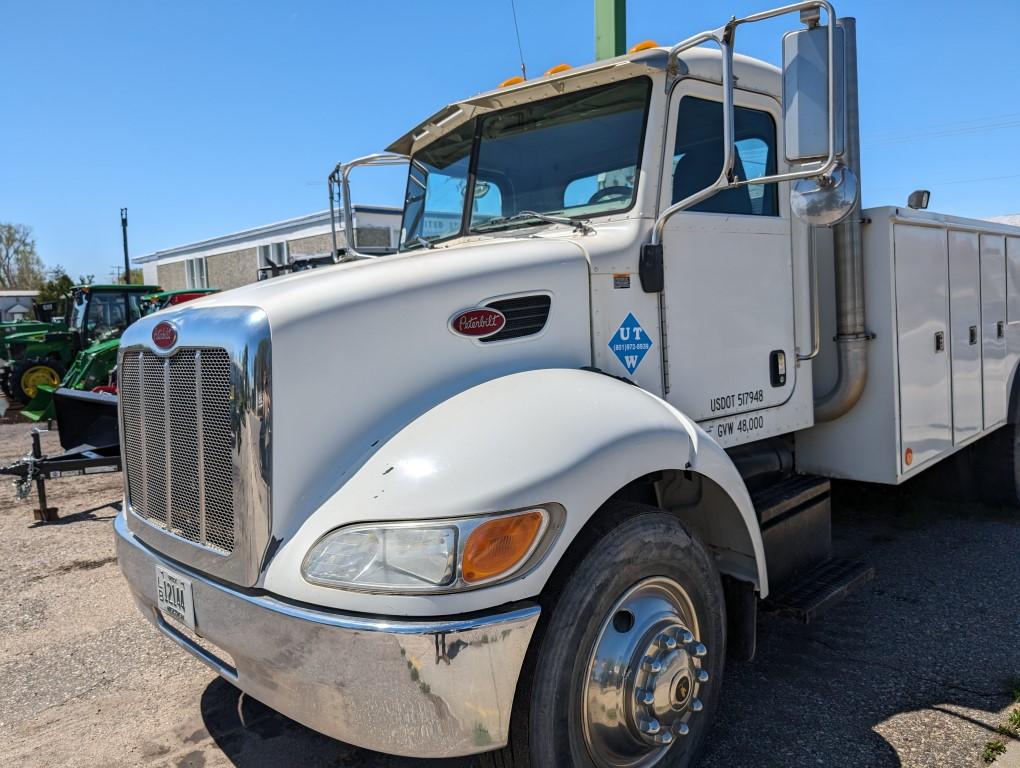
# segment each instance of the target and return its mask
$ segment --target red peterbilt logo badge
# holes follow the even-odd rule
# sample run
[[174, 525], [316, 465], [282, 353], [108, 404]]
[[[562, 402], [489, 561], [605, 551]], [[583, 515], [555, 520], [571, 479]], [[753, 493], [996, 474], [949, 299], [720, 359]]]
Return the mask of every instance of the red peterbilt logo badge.
[[153, 328], [151, 336], [154, 344], [161, 349], [168, 349], [177, 341], [177, 332], [173, 325], [166, 321], [162, 321]]
[[498, 333], [504, 326], [506, 322], [505, 316], [499, 311], [489, 308], [477, 308], [463, 311], [455, 315], [450, 321], [450, 327], [453, 332], [467, 337], [484, 338]]

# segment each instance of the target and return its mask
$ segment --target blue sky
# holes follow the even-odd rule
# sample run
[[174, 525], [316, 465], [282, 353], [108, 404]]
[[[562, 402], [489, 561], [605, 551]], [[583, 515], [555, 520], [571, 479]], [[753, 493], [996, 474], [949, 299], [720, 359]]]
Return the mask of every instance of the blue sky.
[[[0, 220], [31, 225], [44, 261], [104, 277], [120, 259], [119, 207], [129, 206], [131, 254], [138, 254], [326, 208], [325, 176], [335, 161], [378, 150], [446, 102], [488, 89], [520, 69], [509, 0], [409, 2], [196, 2], [53, 2], [6, 2], [0, 72], [6, 106], [0, 129]], [[1020, 1], [960, 2], [844, 0], [836, 11], [858, 18], [864, 205], [902, 203], [914, 187], [932, 188], [932, 209], [961, 215], [986, 216], [1020, 212], [1020, 55]], [[593, 59], [592, 0], [516, 0], [522, 42], [529, 71], [536, 74], [559, 62], [582, 64]], [[727, 16], [768, 8], [769, 0], [662, 4], [660, 0], [629, 0], [628, 42], [650, 38], [665, 44], [723, 22]], [[403, 186], [393, 175], [364, 170], [354, 186], [359, 202], [397, 201]], [[777, 63], [780, 34], [792, 21], [744, 33], [737, 49]]]

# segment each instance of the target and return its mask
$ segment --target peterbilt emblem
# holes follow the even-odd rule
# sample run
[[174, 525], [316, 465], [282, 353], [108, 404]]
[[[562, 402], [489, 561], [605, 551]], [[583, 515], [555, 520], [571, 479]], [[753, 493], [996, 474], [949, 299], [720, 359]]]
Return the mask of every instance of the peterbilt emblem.
[[159, 349], [167, 349], [173, 346], [177, 339], [177, 332], [174, 326], [170, 323], [166, 321], [162, 321], [153, 328], [151, 336], [153, 342]]
[[463, 311], [455, 315], [450, 321], [450, 328], [454, 333], [468, 337], [481, 338], [487, 337], [495, 334], [502, 330], [506, 323], [506, 317], [500, 312], [490, 308], [476, 308]]

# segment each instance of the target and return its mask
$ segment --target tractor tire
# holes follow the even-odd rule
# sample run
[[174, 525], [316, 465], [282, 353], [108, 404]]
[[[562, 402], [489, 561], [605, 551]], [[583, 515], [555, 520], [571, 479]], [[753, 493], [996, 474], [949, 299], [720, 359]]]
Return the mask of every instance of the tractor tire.
[[554, 576], [542, 599], [543, 614], [518, 684], [507, 747], [477, 757], [482, 768], [566, 766], [641, 766], [654, 764], [660, 768], [684, 768], [695, 764], [704, 746], [718, 703], [726, 650], [725, 602], [720, 577], [711, 554], [674, 516], [653, 507], [630, 502], [612, 502], [599, 513], [598, 529], [567, 553], [576, 560]]
[[0, 389], [8, 401], [13, 400], [13, 390], [11, 386], [10, 371], [10, 366], [5, 366], [0, 369]]
[[50, 359], [44, 360], [24, 360], [16, 362], [10, 369], [8, 384], [11, 390], [11, 399], [24, 404], [29, 402], [36, 394], [38, 385], [43, 384], [55, 386], [59, 385], [65, 371], [64, 366], [58, 361]]

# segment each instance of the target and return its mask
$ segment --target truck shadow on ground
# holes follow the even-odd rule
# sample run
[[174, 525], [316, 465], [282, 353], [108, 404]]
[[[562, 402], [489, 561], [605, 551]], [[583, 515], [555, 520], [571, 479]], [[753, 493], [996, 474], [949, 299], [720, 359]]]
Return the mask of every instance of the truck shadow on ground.
[[[720, 712], [701, 765], [710, 768], [821, 765], [825, 766], [978, 765], [982, 744], [994, 737], [999, 712], [1011, 702], [1008, 681], [1020, 678], [1020, 512], [979, 504], [920, 497], [915, 490], [842, 483], [833, 486], [833, 521], [835, 554], [866, 559], [876, 566], [876, 579], [808, 626], [766, 613], [759, 617], [758, 656], [752, 663], [729, 663]], [[244, 725], [238, 716], [238, 690], [218, 678], [205, 689], [201, 704], [203, 721], [216, 745], [237, 766], [288, 764], [406, 768], [413, 765], [468, 766], [471, 760], [426, 761], [398, 758], [358, 749], [315, 733], [246, 696], [243, 703]]]

